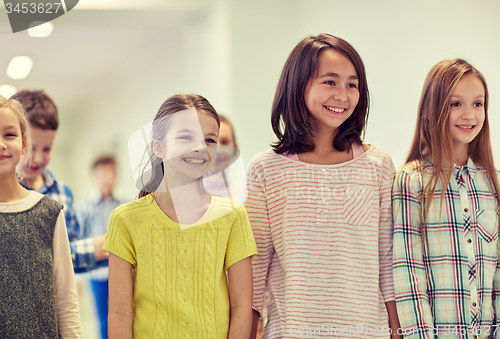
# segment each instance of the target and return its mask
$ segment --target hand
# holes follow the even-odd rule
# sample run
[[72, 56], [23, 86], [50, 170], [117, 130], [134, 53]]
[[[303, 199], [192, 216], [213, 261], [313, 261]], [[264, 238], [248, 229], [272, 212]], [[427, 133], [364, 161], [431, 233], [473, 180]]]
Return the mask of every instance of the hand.
[[95, 249], [94, 255], [95, 253], [95, 261], [99, 261], [104, 260], [109, 258], [109, 252], [108, 252], [103, 249], [104, 241], [106, 234], [102, 234], [102, 235], [94, 237], [93, 241]]

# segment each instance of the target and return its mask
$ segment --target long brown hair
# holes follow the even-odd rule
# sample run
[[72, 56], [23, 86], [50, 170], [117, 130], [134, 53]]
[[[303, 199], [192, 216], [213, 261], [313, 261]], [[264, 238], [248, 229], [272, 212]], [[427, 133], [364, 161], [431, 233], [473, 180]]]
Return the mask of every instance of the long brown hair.
[[484, 103], [485, 119], [482, 128], [479, 133], [469, 145], [469, 156], [474, 162], [486, 168], [497, 201], [499, 200], [499, 184], [496, 170], [494, 166], [490, 137], [490, 131], [488, 115], [488, 109], [489, 95], [487, 85], [484, 77], [479, 71], [466, 61], [462, 59], [443, 60], [432, 68], [426, 77], [419, 105], [417, 124], [408, 156], [406, 160], [407, 164], [417, 160], [421, 166], [425, 166], [432, 160], [432, 169], [431, 180], [424, 186], [422, 200], [425, 204], [421, 217], [425, 226], [427, 215], [437, 183], [441, 180], [443, 188], [441, 195], [441, 206], [444, 198], [445, 188], [451, 178], [455, 160], [453, 156], [453, 142], [449, 130], [450, 99], [459, 81], [467, 74], [473, 74], [482, 82], [485, 94]]
[[[160, 107], [152, 123], [152, 138], [150, 148], [152, 151], [154, 141], [156, 140], [160, 141], [164, 139], [169, 126], [170, 118], [169, 118], [173, 113], [192, 108], [210, 115], [215, 118], [220, 128], [220, 120], [216, 111], [207, 99], [200, 95], [192, 94], [179, 94], [170, 97]], [[149, 162], [151, 166], [151, 177], [149, 181], [143, 185], [138, 197], [141, 198], [155, 191], [163, 180], [164, 172], [163, 162], [151, 151]]]
[[353, 63], [359, 79], [359, 101], [353, 113], [339, 128], [338, 132], [333, 141], [333, 147], [341, 152], [349, 148], [353, 142], [363, 143], [360, 136], [364, 133], [369, 109], [369, 96], [366, 77], [365, 67], [359, 54], [347, 41], [329, 34], [319, 34], [321, 35], [308, 37], [299, 42], [288, 57], [280, 76], [272, 108], [271, 120], [273, 131], [279, 140], [272, 145], [276, 153], [280, 154], [287, 152], [299, 154], [314, 150], [314, 145], [309, 141], [312, 130], [312, 117], [307, 108], [305, 101], [305, 92], [308, 81], [316, 74], [318, 67], [318, 59], [321, 52], [328, 49], [333, 49], [341, 53]]

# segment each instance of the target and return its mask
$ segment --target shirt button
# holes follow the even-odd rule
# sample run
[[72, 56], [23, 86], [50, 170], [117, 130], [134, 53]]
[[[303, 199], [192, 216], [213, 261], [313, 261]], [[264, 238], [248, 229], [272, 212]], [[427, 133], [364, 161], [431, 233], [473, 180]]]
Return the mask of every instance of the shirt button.
[[463, 210], [467, 213], [469, 210], [470, 209], [466, 208]]
[[473, 335], [475, 336], [472, 338], [477, 339], [477, 335]]
[[473, 240], [469, 239], [468, 238], [467, 243], [471, 243], [472, 241]]
[[471, 272], [471, 275], [473, 275], [475, 274], [475, 270], [471, 270], [470, 274]]
[[321, 214], [323, 215], [324, 214], [324, 210], [321, 210], [320, 213]]
[[472, 305], [474, 307], [476, 307], [477, 303], [476, 305], [476, 302], [473, 302]]
[[326, 171], [326, 169], [322, 169], [321, 172], [325, 173]]
[[322, 200], [323, 202], [327, 200], [327, 199], [323, 197]]

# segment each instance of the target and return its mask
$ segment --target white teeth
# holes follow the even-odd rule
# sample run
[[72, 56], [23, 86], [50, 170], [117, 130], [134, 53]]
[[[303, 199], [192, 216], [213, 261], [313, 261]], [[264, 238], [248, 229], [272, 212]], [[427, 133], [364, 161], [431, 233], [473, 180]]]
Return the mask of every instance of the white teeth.
[[471, 129], [475, 126], [465, 126], [457, 125], [457, 127], [465, 129]]
[[341, 113], [345, 111], [345, 109], [339, 108], [335, 108], [327, 106], [324, 107], [331, 111], [339, 113]]
[[205, 160], [203, 159], [198, 159], [188, 158], [184, 158], [184, 161], [189, 163], [200, 164], [205, 162]]

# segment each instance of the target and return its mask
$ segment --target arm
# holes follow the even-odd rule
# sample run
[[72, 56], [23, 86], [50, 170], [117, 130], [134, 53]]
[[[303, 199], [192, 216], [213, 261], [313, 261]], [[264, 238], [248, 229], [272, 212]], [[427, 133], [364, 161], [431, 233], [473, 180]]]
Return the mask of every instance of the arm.
[[394, 338], [403, 338], [397, 333], [400, 326], [397, 313], [396, 304], [394, 300], [394, 291], [392, 265], [393, 259], [393, 236], [394, 228], [393, 226], [391, 193], [394, 180], [395, 167], [390, 159], [386, 164], [382, 176], [379, 180], [380, 184], [379, 207], [380, 212], [379, 217], [379, 274], [380, 288], [383, 295], [389, 319], [389, 327]]
[[109, 304], [108, 327], [109, 339], [133, 339], [133, 310], [132, 306], [133, 292], [133, 287], [132, 264], [125, 260], [113, 254], [110, 254], [109, 267]]
[[73, 269], [66, 227], [63, 212], [61, 212], [58, 219], [54, 231], [53, 248], [54, 279], [56, 308], [58, 325], [60, 337], [64, 339], [75, 338], [81, 338], [80, 314], [79, 309], [77, 289]]
[[398, 314], [402, 330], [406, 333], [416, 329], [421, 330], [404, 337], [406, 338], [434, 338], [433, 330], [434, 324], [427, 293], [427, 278], [423, 256], [424, 255], [422, 242], [420, 208], [421, 210], [421, 195], [419, 187], [423, 187], [419, 173], [415, 170], [411, 175], [403, 171], [398, 173], [394, 182], [392, 194], [392, 202], [394, 219], [393, 268], [395, 295]]
[[252, 259], [253, 277], [253, 301], [252, 305], [254, 310], [253, 314], [252, 339], [254, 338], [257, 332], [258, 320], [262, 312], [262, 308], [264, 301], [264, 295], [267, 284], [268, 273], [274, 251], [274, 247], [270, 230], [270, 224], [268, 212], [267, 199], [265, 192], [265, 180], [263, 176], [264, 171], [257, 163], [250, 167], [247, 179], [247, 187], [248, 195], [245, 204], [256, 243], [258, 254]]
[[230, 303], [230, 322], [228, 339], [248, 339], [250, 335], [252, 323], [252, 269], [250, 256], [229, 267], [228, 272], [229, 297]]
[[[87, 239], [77, 240], [70, 242], [71, 258], [72, 256], [74, 271], [76, 273], [81, 273], [89, 271], [98, 267], [103, 267], [107, 265], [107, 261], [104, 260], [98, 261], [95, 260], [99, 258], [99, 252], [104, 250], [102, 248], [102, 239], [101, 242], [101, 250], [99, 251], [99, 248], [96, 249], [95, 238], [89, 238]], [[96, 251], [98, 255], [96, 258]], [[106, 256], [110, 256], [107, 253]], [[99, 236], [98, 238], [103, 236]]]
[[385, 302], [389, 317], [389, 325], [392, 334], [391, 337], [396, 338], [403, 338], [402, 334], [399, 334], [398, 330], [400, 329], [400, 325], [397, 312], [396, 302], [394, 301]]
[[259, 312], [254, 309], [252, 311], [252, 326], [250, 339], [255, 339], [257, 338], [258, 330], [258, 326], [260, 318], [261, 317]]

